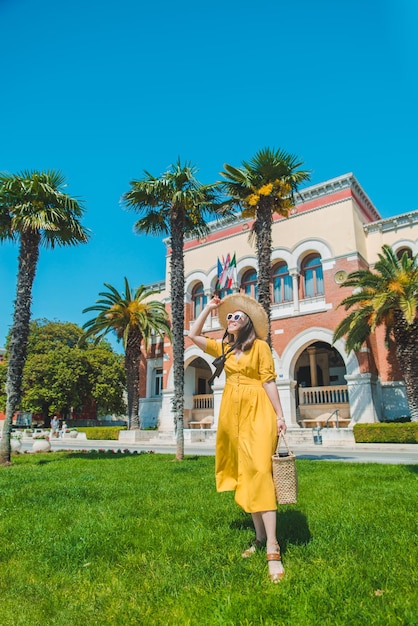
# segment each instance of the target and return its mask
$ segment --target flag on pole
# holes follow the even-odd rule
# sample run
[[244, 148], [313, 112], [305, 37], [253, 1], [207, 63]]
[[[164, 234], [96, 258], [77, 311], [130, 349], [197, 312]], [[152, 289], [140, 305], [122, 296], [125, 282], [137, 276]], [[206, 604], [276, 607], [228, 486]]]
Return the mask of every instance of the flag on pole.
[[219, 279], [222, 273], [222, 268], [223, 270], [222, 264], [219, 258], [217, 260], [217, 273], [218, 279], [217, 283], [216, 288], [219, 288]]
[[235, 252], [232, 258], [228, 252], [226, 258], [222, 257], [222, 262], [218, 257], [218, 280], [216, 288], [219, 290], [232, 288], [233, 284], [237, 282], [236, 257]]
[[228, 270], [228, 288], [231, 288], [233, 285], [237, 283], [237, 276], [236, 259], [236, 255], [235, 252], [232, 259], [230, 262]]

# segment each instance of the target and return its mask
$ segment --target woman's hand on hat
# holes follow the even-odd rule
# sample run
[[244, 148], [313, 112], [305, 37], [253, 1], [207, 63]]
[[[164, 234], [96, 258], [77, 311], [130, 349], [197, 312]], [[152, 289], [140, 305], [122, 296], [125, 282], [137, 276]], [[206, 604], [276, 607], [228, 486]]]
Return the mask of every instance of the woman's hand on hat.
[[214, 310], [218, 308], [221, 302], [221, 299], [217, 296], [216, 295], [212, 297], [212, 299], [208, 302], [207, 307], [208, 309], [213, 310]]

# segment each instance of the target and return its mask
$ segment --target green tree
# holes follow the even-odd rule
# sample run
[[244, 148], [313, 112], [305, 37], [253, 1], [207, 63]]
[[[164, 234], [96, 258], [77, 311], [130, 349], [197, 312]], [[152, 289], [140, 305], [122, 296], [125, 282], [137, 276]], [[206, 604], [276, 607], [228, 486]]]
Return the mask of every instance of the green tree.
[[83, 331], [76, 323], [53, 321], [44, 318], [34, 320], [30, 322], [30, 326], [28, 340], [28, 355], [44, 354], [52, 351], [61, 350], [64, 345], [74, 349], [83, 335]]
[[145, 171], [145, 178], [130, 182], [131, 188], [122, 198], [126, 207], [144, 215], [136, 223], [134, 227], [137, 234], [169, 235], [171, 244], [170, 269], [170, 284], [172, 315], [174, 386], [173, 406], [176, 434], [176, 460], [184, 459], [184, 435], [183, 431], [184, 405], [184, 262], [183, 254], [184, 238], [189, 235], [200, 236], [207, 233], [206, 216], [221, 216], [229, 210], [219, 202], [219, 188], [217, 184], [202, 185], [196, 178], [197, 169], [189, 164], [182, 165], [179, 159], [172, 167], [158, 178]]
[[[21, 410], [42, 415], [44, 423], [48, 426], [52, 414], [58, 412], [67, 418], [77, 413], [78, 409], [94, 401], [98, 416], [114, 413], [120, 415], [125, 413], [124, 395], [126, 384], [126, 378], [121, 356], [115, 353], [107, 341], [100, 342], [97, 346], [91, 341], [79, 341], [83, 336], [83, 329], [72, 323], [51, 322], [47, 320], [35, 320], [30, 323], [28, 350], [23, 373]], [[4, 398], [0, 397], [0, 409]], [[0, 380], [3, 371], [0, 367]]]
[[42, 416], [42, 420], [47, 427], [50, 423], [51, 414], [58, 412], [63, 416], [68, 417], [70, 412], [70, 407], [80, 407], [90, 398], [87, 387], [88, 379], [88, 365], [86, 357], [76, 348], [63, 345], [60, 350], [51, 350], [44, 353], [30, 355], [28, 352], [23, 374], [21, 409]]
[[352, 272], [344, 283], [344, 287], [352, 287], [354, 292], [340, 303], [347, 311], [352, 310], [334, 331], [334, 341], [346, 335], [346, 351], [358, 350], [378, 326], [384, 325], [387, 346], [393, 341], [398, 362], [402, 368], [409, 407], [412, 421], [418, 421], [418, 363], [417, 359], [418, 349], [418, 320], [417, 316], [418, 296], [418, 254], [410, 259], [405, 252], [400, 260], [389, 245], [384, 245], [373, 270], [365, 269]]
[[128, 412], [129, 429], [140, 429], [139, 418], [139, 392], [141, 348], [142, 340], [147, 346], [152, 334], [172, 336], [167, 313], [163, 303], [148, 299], [157, 292], [148, 290], [142, 285], [134, 290], [130, 288], [127, 278], [125, 278], [125, 293], [121, 294], [110, 284], [104, 283], [108, 291], [100, 293], [101, 299], [97, 300], [96, 304], [83, 310], [83, 313], [90, 312], [98, 312], [97, 316], [84, 324], [85, 337], [95, 336], [97, 342], [108, 333], [114, 332], [118, 340], [123, 340], [125, 355], [124, 363], [127, 382]]
[[238, 168], [225, 164], [224, 170], [221, 174], [225, 180], [223, 184], [233, 203], [241, 208], [243, 217], [255, 218], [252, 229], [252, 235], [255, 236], [258, 261], [258, 299], [265, 310], [270, 321], [271, 295], [270, 286], [271, 276], [272, 225], [274, 213], [287, 217], [294, 203], [294, 195], [300, 184], [310, 178], [309, 172], [299, 169], [303, 163], [297, 157], [282, 150], [273, 150], [269, 148], [264, 148], [256, 153], [249, 162], [243, 161], [242, 166]]
[[114, 414], [119, 416], [126, 415], [127, 408], [125, 400], [126, 384], [126, 372], [124, 364], [124, 357], [115, 353], [112, 349], [110, 345], [106, 340], [102, 340], [98, 344], [88, 345], [89, 348], [87, 353], [89, 366], [90, 393], [96, 404], [98, 418], [110, 414]]
[[88, 232], [81, 224], [83, 209], [79, 201], [64, 192], [65, 180], [62, 174], [56, 171], [24, 171], [15, 175], [0, 173], [0, 241], [8, 240], [19, 241], [18, 274], [12, 326], [10, 333], [8, 366], [6, 388], [7, 399], [3, 435], [0, 445], [0, 464], [10, 464], [10, 434], [13, 415], [20, 405], [23, 371], [27, 350], [33, 282], [35, 277], [40, 247], [72, 246], [88, 241]]

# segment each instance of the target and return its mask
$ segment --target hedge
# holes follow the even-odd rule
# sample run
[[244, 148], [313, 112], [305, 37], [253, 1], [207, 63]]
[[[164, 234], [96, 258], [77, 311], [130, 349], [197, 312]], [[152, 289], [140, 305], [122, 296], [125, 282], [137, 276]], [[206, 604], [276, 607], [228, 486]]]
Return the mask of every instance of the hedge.
[[362, 424], [356, 424], [353, 429], [355, 439], [356, 443], [404, 443], [413, 444], [418, 443], [418, 422], [410, 422], [408, 423], [384, 423]]
[[77, 428], [77, 432], [85, 432], [88, 440], [118, 440], [119, 436], [119, 432], [122, 430], [126, 430], [126, 427], [122, 426], [107, 426], [105, 427], [81, 427]]

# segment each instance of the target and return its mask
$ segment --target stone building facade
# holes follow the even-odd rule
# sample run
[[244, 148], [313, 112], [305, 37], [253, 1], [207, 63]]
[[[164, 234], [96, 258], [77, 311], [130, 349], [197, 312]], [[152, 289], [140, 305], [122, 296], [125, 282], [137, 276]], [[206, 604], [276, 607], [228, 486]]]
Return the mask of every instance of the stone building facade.
[[[271, 327], [272, 349], [277, 375], [277, 384], [288, 426], [295, 429], [313, 426], [320, 417], [332, 415], [330, 425], [338, 415], [340, 426], [351, 426], [355, 423], [391, 420], [409, 414], [401, 372], [394, 355], [386, 350], [382, 332], [378, 332], [360, 352], [347, 354], [344, 339], [333, 344], [333, 331], [346, 312], [337, 306], [350, 291], [343, 283], [347, 274], [360, 268], [373, 268], [383, 244], [390, 244], [399, 256], [405, 250], [414, 255], [418, 253], [418, 211], [383, 219], [354, 176], [349, 174], [303, 189], [289, 218], [276, 217], [272, 227], [271, 285], [272, 301]], [[184, 406], [185, 428], [209, 415], [213, 417], [213, 429], [216, 429], [224, 378], [216, 379], [212, 388], [207, 384], [212, 372], [211, 358], [197, 349], [187, 337], [190, 325], [215, 290], [218, 275], [217, 260], [229, 254], [236, 257], [237, 271], [232, 290], [257, 296], [257, 261], [255, 249], [249, 240], [252, 220], [237, 218], [211, 224], [209, 233], [204, 239], [187, 239], [185, 246], [185, 402]], [[159, 433], [172, 433], [174, 428], [170, 402], [173, 396], [172, 346], [169, 341], [157, 340], [142, 363], [141, 416], [143, 426], [158, 425]], [[169, 274], [170, 249], [167, 241], [166, 281], [151, 286], [158, 289], [160, 298], [170, 311]], [[208, 321], [204, 330], [208, 336], [219, 338], [224, 334], [214, 315]]]

